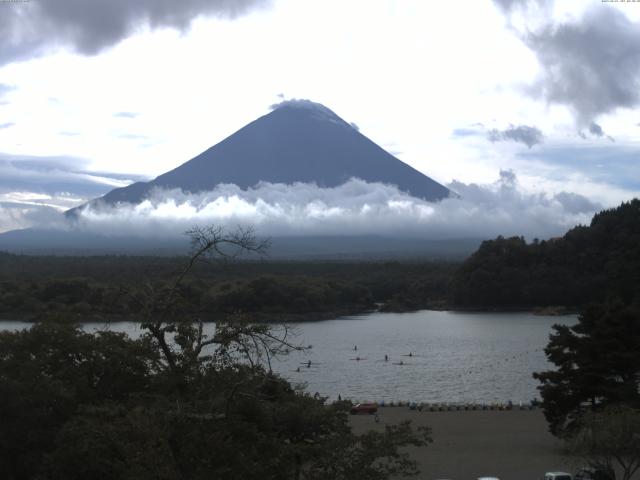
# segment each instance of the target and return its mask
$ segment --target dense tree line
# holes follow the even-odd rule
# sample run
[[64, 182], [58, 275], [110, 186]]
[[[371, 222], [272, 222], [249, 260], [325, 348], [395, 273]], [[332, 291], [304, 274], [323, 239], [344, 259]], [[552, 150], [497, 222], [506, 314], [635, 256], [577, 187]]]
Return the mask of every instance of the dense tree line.
[[[194, 265], [193, 275], [180, 286], [185, 308], [190, 312], [211, 320], [230, 313], [242, 313], [256, 320], [294, 320], [317, 319], [372, 310], [376, 304], [383, 304], [386, 310], [401, 311], [442, 305], [446, 300], [448, 284], [456, 265], [448, 263], [416, 262], [314, 262], [249, 261], [235, 260], [221, 263]], [[169, 283], [185, 259], [178, 257], [138, 257], [116, 256], [78, 257], [33, 257], [0, 253], [0, 317], [16, 319], [64, 318], [78, 321], [117, 316], [127, 317], [136, 312], [136, 305], [122, 295], [122, 286], [132, 289], [161, 288]]]
[[483, 242], [480, 247], [457, 271], [451, 284], [451, 293], [454, 305], [461, 307], [502, 308], [525, 308], [556, 305], [575, 307], [595, 301], [603, 301], [611, 296], [617, 296], [628, 302], [640, 294], [640, 200], [635, 199], [612, 209], [602, 211], [594, 216], [589, 226], [577, 226], [560, 238], [527, 243], [522, 237], [502, 238]]

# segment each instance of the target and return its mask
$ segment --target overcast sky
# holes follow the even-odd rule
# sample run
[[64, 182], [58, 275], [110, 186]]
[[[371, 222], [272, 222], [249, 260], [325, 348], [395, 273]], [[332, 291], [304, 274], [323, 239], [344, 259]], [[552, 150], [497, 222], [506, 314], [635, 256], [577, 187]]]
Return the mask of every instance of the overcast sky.
[[283, 98], [303, 98], [322, 103], [400, 159], [438, 181], [465, 191], [474, 185], [497, 193], [507, 171], [514, 176], [521, 199], [580, 199], [580, 216], [592, 207], [613, 206], [640, 194], [640, 3], [604, 3], [599, 0], [468, 0], [464, 1], [304, 0], [33, 0], [0, 2], [0, 232], [32, 224], [48, 212], [61, 210], [136, 180], [154, 177], [185, 162], [269, 110], [269, 106]]

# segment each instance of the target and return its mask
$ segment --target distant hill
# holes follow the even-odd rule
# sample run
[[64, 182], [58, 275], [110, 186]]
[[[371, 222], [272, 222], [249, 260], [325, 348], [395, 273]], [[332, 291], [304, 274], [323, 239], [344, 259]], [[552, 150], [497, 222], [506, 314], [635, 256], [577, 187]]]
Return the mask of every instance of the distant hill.
[[321, 187], [335, 187], [354, 177], [367, 181], [396, 185], [400, 190], [427, 201], [435, 201], [448, 197], [450, 190], [401, 161], [377, 145], [325, 106], [306, 100], [290, 100], [282, 103], [268, 114], [252, 122], [222, 141], [189, 161], [149, 182], [138, 182], [123, 188], [118, 188], [101, 197], [101, 201], [111, 204], [119, 202], [140, 203], [154, 188], [181, 189], [187, 192], [197, 192], [211, 190], [221, 183], [230, 183], [245, 189], [262, 182], [291, 184], [297, 182], [314, 183]]
[[456, 306], [490, 308], [496, 307], [523, 308], [558, 305], [579, 306], [592, 302], [601, 301], [611, 296], [621, 298], [626, 301], [640, 300], [640, 200], [635, 199], [613, 209], [602, 211], [594, 216], [589, 226], [579, 226], [566, 233], [563, 237], [546, 241], [537, 241], [527, 244], [522, 237], [502, 238], [483, 242], [480, 247], [461, 267], [455, 275], [452, 284], [453, 301]]
[[[324, 236], [276, 237], [271, 239], [271, 244], [266, 259], [295, 259], [320, 260], [331, 259], [348, 260], [397, 259], [425, 259], [462, 260], [472, 253], [480, 243], [481, 239], [422, 240], [406, 238], [393, 238], [369, 235], [359, 236]], [[188, 238], [144, 238], [128, 236], [112, 236], [76, 231], [25, 229], [11, 231], [0, 235], [0, 253], [4, 251], [32, 255], [101, 255], [105, 254], [150, 255], [168, 256], [186, 254], [189, 247]]]

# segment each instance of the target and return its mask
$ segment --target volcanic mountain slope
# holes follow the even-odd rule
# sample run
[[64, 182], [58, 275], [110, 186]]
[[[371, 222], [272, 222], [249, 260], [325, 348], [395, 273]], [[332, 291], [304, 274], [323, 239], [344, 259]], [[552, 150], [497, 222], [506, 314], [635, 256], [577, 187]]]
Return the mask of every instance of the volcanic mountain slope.
[[270, 113], [252, 122], [191, 160], [149, 182], [140, 182], [111, 191], [99, 200], [111, 204], [120, 202], [139, 203], [155, 188], [173, 189], [178, 188], [188, 192], [197, 192], [211, 190], [221, 183], [230, 183], [245, 189], [262, 182], [291, 184], [297, 182], [314, 183], [321, 187], [335, 187], [354, 177], [367, 181], [396, 185], [401, 190], [426, 201], [435, 201], [448, 197], [450, 193], [448, 189], [391, 155], [323, 105], [306, 100], [290, 100], [277, 105]]

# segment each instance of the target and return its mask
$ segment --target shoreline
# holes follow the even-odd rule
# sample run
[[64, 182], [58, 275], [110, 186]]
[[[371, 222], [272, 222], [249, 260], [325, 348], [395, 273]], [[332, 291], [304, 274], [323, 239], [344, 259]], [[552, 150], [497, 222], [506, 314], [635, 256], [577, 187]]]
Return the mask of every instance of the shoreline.
[[[563, 317], [578, 314], [580, 309], [559, 306], [549, 307], [535, 307], [523, 309], [517, 308], [465, 308], [449, 306], [433, 306], [412, 310], [384, 310], [383, 308], [345, 309], [328, 312], [314, 312], [299, 314], [257, 312], [246, 314], [248, 321], [256, 323], [297, 323], [318, 322], [374, 313], [414, 313], [422, 311], [430, 311], [460, 313], [527, 313], [539, 316]], [[99, 323], [122, 322], [138, 322], [129, 316], [118, 314], [111, 315], [105, 314], [88, 314], [89, 318], [77, 319], [81, 314], [68, 312], [68, 323]], [[39, 313], [16, 312], [14, 313], [4, 313], [0, 315], [0, 322], [11, 322], [36, 323], [45, 319], [38, 317]], [[233, 314], [209, 314], [203, 323], [215, 323], [217, 318], [229, 316]], [[64, 312], [59, 315], [64, 316]], [[72, 317], [76, 317], [75, 321]]]

